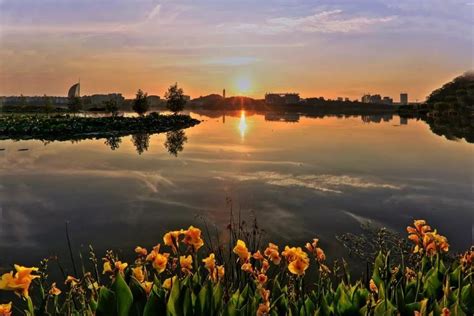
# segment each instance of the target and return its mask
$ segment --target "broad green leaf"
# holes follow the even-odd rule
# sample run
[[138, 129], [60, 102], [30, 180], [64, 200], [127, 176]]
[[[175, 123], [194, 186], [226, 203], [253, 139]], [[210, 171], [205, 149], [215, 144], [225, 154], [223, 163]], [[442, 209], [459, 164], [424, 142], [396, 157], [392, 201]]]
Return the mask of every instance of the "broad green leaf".
[[98, 303], [96, 312], [98, 316], [104, 315], [105, 316], [112, 316], [117, 315], [117, 304], [115, 294], [114, 292], [108, 289], [104, 286], [100, 287]]
[[460, 304], [463, 311], [467, 314], [469, 314], [474, 315], [474, 285], [472, 284], [468, 284], [461, 288], [461, 299]]
[[157, 292], [154, 288], [151, 293], [146, 304], [144, 309], [143, 316], [148, 316], [165, 315], [166, 311], [165, 293], [163, 289], [159, 289]]
[[183, 315], [182, 300], [183, 302], [184, 295], [180, 295], [181, 293], [181, 286], [180, 282], [178, 278], [173, 278], [173, 282], [167, 304], [167, 315], [175, 316], [179, 316]]
[[128, 316], [131, 307], [133, 302], [133, 296], [131, 291], [127, 284], [120, 273], [117, 273], [115, 280], [111, 287], [111, 290], [114, 291], [116, 297], [117, 311], [117, 316]]
[[380, 300], [376, 305], [374, 311], [374, 316], [384, 316], [395, 315], [397, 314], [397, 310], [396, 307], [391, 304], [389, 300]]

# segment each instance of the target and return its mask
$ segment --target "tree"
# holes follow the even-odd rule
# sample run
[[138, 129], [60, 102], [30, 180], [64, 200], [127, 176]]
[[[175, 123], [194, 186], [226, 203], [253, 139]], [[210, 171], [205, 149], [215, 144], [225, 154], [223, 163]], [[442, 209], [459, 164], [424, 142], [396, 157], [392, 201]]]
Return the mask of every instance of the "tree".
[[109, 100], [104, 102], [106, 112], [110, 113], [114, 116], [116, 115], [118, 111], [118, 107], [117, 102], [115, 99], [111, 99]]
[[53, 111], [53, 107], [52, 102], [50, 97], [45, 94], [43, 98], [44, 98], [44, 102], [45, 110], [46, 113], [51, 113]]
[[183, 89], [179, 88], [177, 83], [174, 83], [176, 84], [170, 86], [168, 90], [165, 94], [165, 98], [167, 101], [167, 108], [176, 115], [176, 114], [184, 109], [184, 105], [186, 104], [186, 100], [183, 91]]
[[149, 147], [150, 135], [146, 133], [138, 133], [132, 135], [132, 142], [134, 145], [138, 154], [140, 155], [144, 152], [148, 150]]
[[179, 152], [181, 152], [184, 148], [184, 143], [187, 142], [187, 136], [186, 136], [184, 131], [183, 130], [179, 130], [177, 131], [171, 131], [166, 133], [166, 140], [164, 144], [165, 147], [172, 156], [173, 154], [176, 158], [177, 157]]
[[135, 112], [140, 115], [142, 115], [148, 111], [149, 107], [147, 97], [147, 93], [145, 93], [140, 89], [139, 89], [136, 94], [136, 98], [133, 102], [133, 106], [132, 107]]
[[82, 101], [80, 97], [70, 97], [69, 100], [68, 104], [69, 110], [73, 112], [77, 112], [82, 109]]

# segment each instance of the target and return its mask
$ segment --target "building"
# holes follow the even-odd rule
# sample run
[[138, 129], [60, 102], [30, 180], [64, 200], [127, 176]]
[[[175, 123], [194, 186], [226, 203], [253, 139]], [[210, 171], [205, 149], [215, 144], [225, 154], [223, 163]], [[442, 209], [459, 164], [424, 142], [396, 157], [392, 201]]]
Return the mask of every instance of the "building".
[[68, 98], [73, 98], [80, 97], [80, 83], [77, 83], [70, 87], [70, 88], [68, 92]]
[[298, 93], [269, 93], [265, 94], [265, 101], [267, 104], [278, 105], [283, 105], [296, 104], [300, 102], [300, 97]]
[[188, 95], [183, 95], [183, 97], [187, 103], [188, 102], [191, 101], [191, 97]]
[[338, 96], [337, 101], [342, 102], [344, 100], [343, 97], [339, 97]]
[[389, 105], [393, 104], [393, 99], [389, 97], [385, 96], [385, 98], [384, 96], [382, 102], [383, 104], [387, 104]]
[[223, 93], [222, 96], [224, 100], [226, 97], [226, 91], [227, 90], [223, 89]]
[[408, 94], [406, 93], [401, 93], [400, 96], [400, 104], [403, 105], [408, 105]]
[[124, 101], [124, 97], [119, 93], [113, 93], [109, 94], [95, 94], [90, 96], [92, 106], [93, 105], [102, 105], [107, 102], [111, 101], [115, 101], [118, 106], [122, 105]]
[[160, 105], [161, 104], [161, 100], [160, 96], [154, 95], [148, 95], [147, 98], [148, 103], [150, 107], [155, 107]]
[[382, 103], [382, 99], [381, 95], [378, 94], [374, 95], [367, 94], [362, 96], [361, 101], [363, 103], [367, 103], [380, 104]]

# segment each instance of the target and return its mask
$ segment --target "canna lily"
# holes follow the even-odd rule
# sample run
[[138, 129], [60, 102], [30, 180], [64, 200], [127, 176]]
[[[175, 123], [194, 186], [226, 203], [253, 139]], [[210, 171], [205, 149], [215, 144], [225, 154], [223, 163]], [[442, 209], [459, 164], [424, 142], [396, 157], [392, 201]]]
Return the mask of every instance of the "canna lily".
[[31, 283], [33, 279], [41, 277], [40, 276], [31, 274], [34, 272], [38, 271], [38, 268], [31, 268], [18, 265], [14, 265], [16, 272], [14, 275], [12, 271], [3, 275], [0, 280], [0, 290], [14, 291], [16, 294], [21, 295], [27, 298], [29, 297], [28, 291]]
[[143, 248], [139, 246], [137, 246], [134, 251], [140, 256], [145, 257], [147, 256], [148, 252], [146, 248]]
[[260, 285], [264, 285], [267, 282], [268, 278], [265, 274], [259, 274], [257, 278], [257, 280]]
[[302, 257], [300, 257], [295, 260], [290, 262], [288, 266], [288, 270], [292, 273], [297, 275], [300, 276], [304, 274], [306, 269], [309, 267], [309, 260], [306, 256], [306, 258]]
[[141, 283], [144, 282], [145, 278], [145, 273], [144, 275], [143, 267], [142, 266], [138, 266], [134, 268], [132, 268], [132, 271], [133, 277]]
[[105, 261], [103, 265], [103, 274], [110, 273], [114, 272], [113, 271], [112, 266], [110, 262], [111, 261]]
[[123, 263], [120, 261], [116, 261], [115, 263], [115, 267], [119, 272], [120, 273], [123, 275], [125, 270], [128, 266], [128, 263]]
[[217, 274], [219, 279], [222, 279], [224, 277], [225, 273], [225, 269], [224, 265], [220, 265], [218, 266], [217, 267]]
[[252, 263], [244, 263], [243, 265], [242, 263], [241, 270], [243, 270], [245, 272], [249, 273], [253, 273], [253, 268], [251, 264]]
[[259, 305], [257, 312], [257, 316], [265, 316], [270, 315], [270, 308], [269, 304], [262, 304], [264, 303], [260, 304]]
[[172, 248], [173, 252], [176, 253], [179, 246], [179, 236], [185, 232], [182, 230], [178, 230], [180, 231], [173, 231], [166, 233], [163, 237], [164, 244]]
[[184, 232], [184, 237], [183, 242], [190, 247], [191, 245], [195, 252], [199, 250], [204, 244], [204, 242], [202, 238], [201, 237], [201, 230], [192, 226], [190, 226], [187, 231]]
[[180, 261], [181, 270], [185, 273], [191, 274], [193, 260], [191, 255], [186, 256], [180, 256], [179, 263]]
[[449, 250], [449, 245], [447, 241], [447, 238], [443, 236], [438, 234], [435, 229], [435, 231], [433, 232], [429, 232], [424, 235], [423, 239], [423, 243], [422, 243], [426, 253], [428, 256], [432, 256], [436, 254], [437, 253], [444, 252], [448, 252]]
[[153, 286], [153, 282], [146, 281], [142, 283], [142, 287], [143, 287], [147, 295], [149, 295], [151, 292]]
[[68, 275], [65, 281], [65, 284], [71, 284], [71, 286], [75, 286], [76, 284], [80, 282], [80, 280], [74, 277], [69, 275], [69, 277]]
[[243, 263], [248, 261], [249, 260], [251, 255], [246, 246], [245, 242], [241, 240], [238, 240], [236, 245], [233, 250], [233, 252], [239, 256], [239, 260]]
[[156, 253], [152, 263], [153, 267], [157, 270], [158, 273], [162, 273], [166, 268], [168, 261], [169, 254], [167, 253], [162, 254], [160, 253]]
[[378, 288], [373, 279], [371, 279], [369, 285], [370, 290], [374, 293], [378, 293]]
[[168, 278], [163, 282], [162, 287], [168, 290], [171, 290], [172, 286], [176, 279], [176, 276], [171, 277], [173, 278]]
[[263, 255], [261, 253], [259, 249], [257, 252], [252, 255], [252, 256], [255, 260], [259, 260], [259, 261], [264, 259]]
[[449, 309], [445, 307], [442, 309], [441, 315], [444, 316], [450, 316], [451, 314]]
[[60, 289], [56, 287], [56, 282], [53, 282], [49, 291], [49, 294], [55, 296], [57, 296], [61, 294], [61, 290]]
[[279, 264], [281, 260], [278, 246], [272, 243], [269, 243], [269, 246], [265, 249], [264, 254], [266, 256], [276, 265], [280, 265]]
[[307, 245], [305, 246], [308, 251], [313, 254], [317, 261], [321, 263], [321, 262], [325, 261], [326, 257], [324, 252], [321, 248], [317, 247], [319, 240], [320, 239], [313, 239], [313, 241], [310, 245], [310, 243], [305, 244]]
[[12, 308], [12, 302], [10, 302], [6, 304], [0, 304], [0, 316], [11, 316], [12, 314], [11, 310]]
[[215, 257], [214, 253], [211, 253], [208, 257], [202, 260], [204, 264], [206, 269], [212, 274], [215, 268]]

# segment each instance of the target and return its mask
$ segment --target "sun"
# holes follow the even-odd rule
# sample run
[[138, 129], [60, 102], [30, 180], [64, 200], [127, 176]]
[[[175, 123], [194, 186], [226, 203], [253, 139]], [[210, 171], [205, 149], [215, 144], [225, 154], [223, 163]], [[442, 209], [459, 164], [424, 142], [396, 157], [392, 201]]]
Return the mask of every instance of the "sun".
[[236, 87], [239, 94], [244, 94], [250, 92], [252, 84], [251, 85], [251, 81], [248, 77], [240, 76], [242, 77], [238, 77], [235, 82]]

